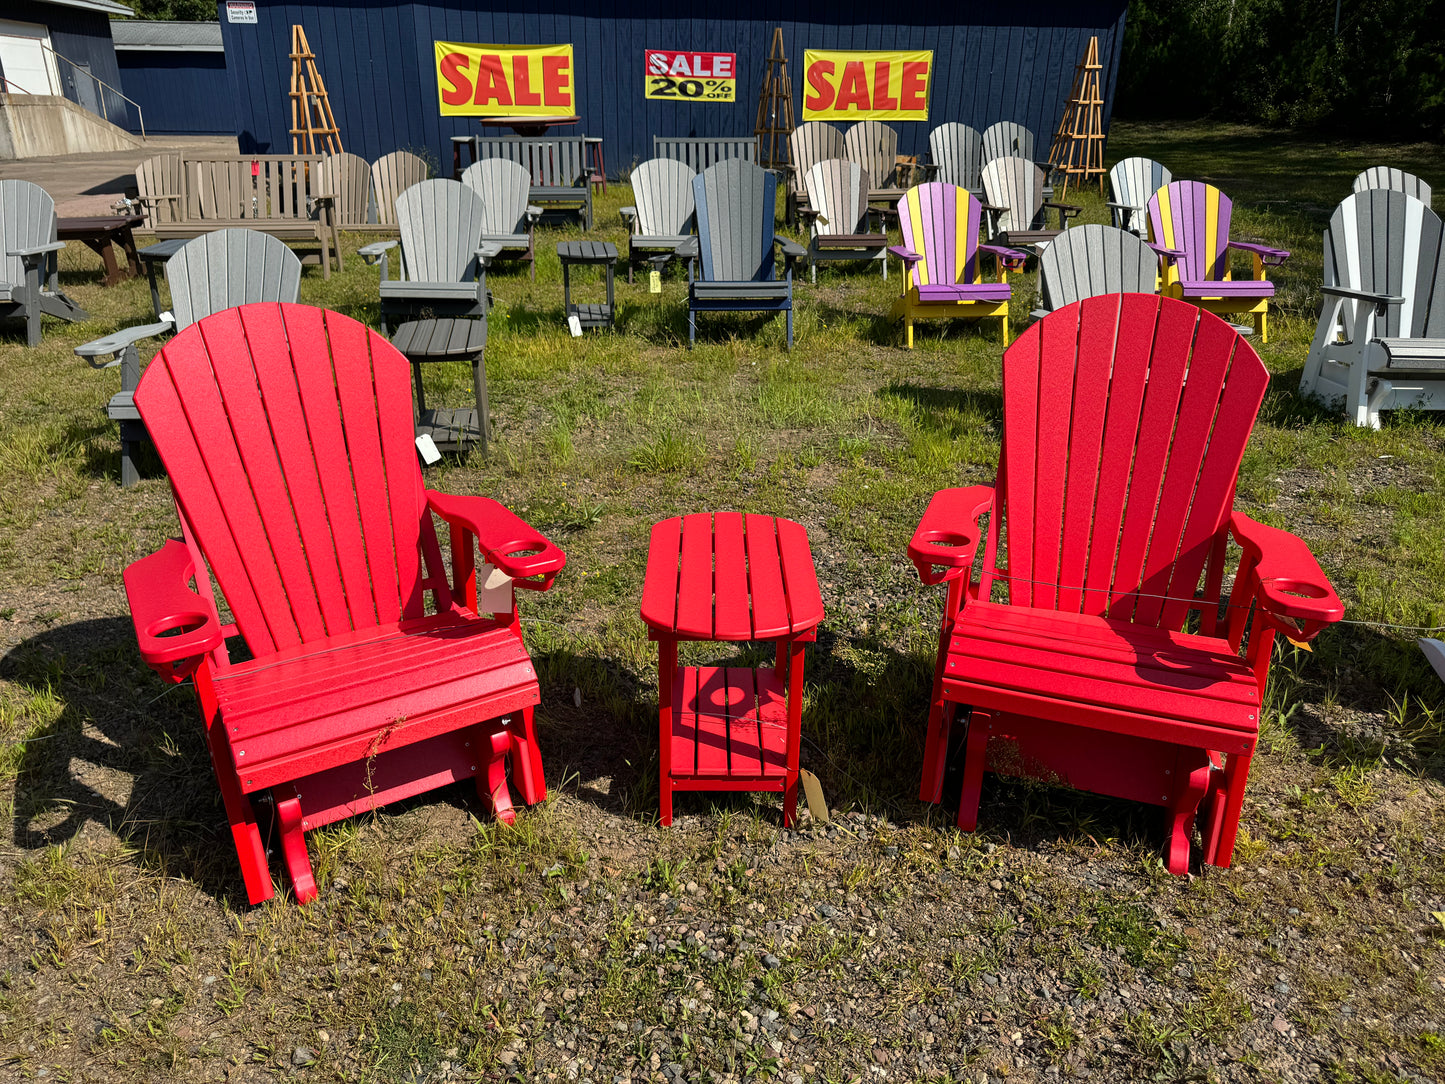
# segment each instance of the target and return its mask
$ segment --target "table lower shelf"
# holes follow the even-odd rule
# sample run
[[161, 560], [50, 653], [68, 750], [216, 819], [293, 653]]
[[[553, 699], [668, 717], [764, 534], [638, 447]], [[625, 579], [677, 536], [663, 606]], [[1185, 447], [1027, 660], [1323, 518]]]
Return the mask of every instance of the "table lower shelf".
[[461, 408], [457, 409], [439, 408], [424, 410], [416, 427], [417, 436], [430, 435], [439, 451], [460, 451], [479, 443], [485, 443], [481, 428], [479, 411], [475, 408]]
[[605, 304], [573, 304], [568, 306], [568, 315], [577, 315], [582, 329], [611, 327], [613, 323], [613, 308]]
[[737, 789], [775, 789], [769, 784], [781, 785], [787, 778], [788, 715], [786, 686], [771, 669], [680, 667], [674, 673], [670, 773], [675, 789], [692, 789], [687, 782], [700, 784], [696, 789], [731, 789], [728, 782], [749, 784]]

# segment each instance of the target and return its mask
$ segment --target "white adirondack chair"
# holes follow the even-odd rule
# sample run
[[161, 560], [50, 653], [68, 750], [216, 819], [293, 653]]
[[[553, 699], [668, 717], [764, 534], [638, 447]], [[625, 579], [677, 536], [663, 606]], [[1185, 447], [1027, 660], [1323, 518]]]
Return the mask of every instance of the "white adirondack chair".
[[983, 159], [985, 163], [1001, 157], [1021, 157], [1031, 162], [1035, 161], [1035, 136], [1028, 128], [1021, 124], [1010, 121], [999, 121], [984, 131], [982, 138], [983, 150]]
[[1374, 188], [1349, 195], [1336, 209], [1324, 234], [1324, 274], [1322, 311], [1301, 379], [1300, 394], [1340, 408], [1353, 423], [1378, 428], [1382, 410], [1405, 407], [1445, 410], [1445, 228], [1440, 217], [1419, 199], [1392, 189]]
[[666, 158], [652, 158], [631, 170], [630, 178], [635, 204], [620, 208], [620, 214], [629, 227], [627, 250], [628, 282], [632, 283], [634, 267], [639, 256], [650, 260], [658, 270], [676, 255], [676, 249], [690, 238], [695, 216], [695, 204], [692, 183], [696, 171], [683, 162]]
[[326, 156], [316, 168], [317, 175], [313, 188], [313, 199], [330, 200], [332, 220], [336, 226], [344, 228], [358, 228], [367, 226], [371, 220], [370, 209], [371, 168], [365, 159], [347, 151]]
[[426, 162], [418, 156], [407, 151], [397, 150], [380, 158], [370, 166], [372, 192], [375, 203], [375, 221], [381, 227], [394, 230], [397, 226], [395, 206], [398, 196], [412, 186], [430, 178], [432, 173]]
[[787, 177], [786, 208], [788, 222], [796, 223], [800, 209], [806, 206], [806, 191], [804, 179], [809, 169], [818, 162], [830, 159], [847, 157], [843, 132], [826, 122], [810, 121], [797, 126], [788, 138], [791, 161]]
[[40, 343], [42, 313], [71, 321], [86, 320], [89, 315], [59, 290], [57, 252], [65, 246], [57, 237], [58, 224], [53, 200], [43, 188], [30, 182], [16, 179], [0, 181], [0, 287], [0, 318], [17, 317], [25, 319], [27, 344], [33, 347]]
[[1130, 157], [1117, 162], [1108, 173], [1111, 197], [1109, 204], [1113, 226], [1133, 233], [1142, 239], [1148, 240], [1148, 224], [1147, 207], [1149, 199], [1158, 189], [1171, 183], [1173, 179], [1171, 171], [1158, 162], [1142, 157]]
[[810, 240], [808, 250], [812, 283], [816, 283], [816, 266], [818, 261], [839, 261], [877, 260], [882, 264], [883, 278], [887, 278], [887, 236], [879, 230], [871, 230], [869, 201], [870, 179], [866, 171], [853, 162], [841, 159], [832, 159], [813, 164], [805, 177], [805, 187], [808, 195]]
[[[1040, 250], [1068, 226], [1068, 220], [1081, 214], [1081, 207], [1047, 201], [1044, 172], [1033, 161], [1021, 157], [1005, 156], [986, 161], [981, 176], [986, 197], [985, 207], [988, 217], [987, 233], [991, 242], [1008, 247], [1032, 246]], [[1058, 229], [1047, 228], [1047, 210], [1057, 211]]]
[[302, 267], [299, 257], [278, 238], [247, 229], [227, 229], [201, 235], [181, 246], [164, 265], [171, 296], [171, 309], [156, 323], [128, 328], [75, 348], [75, 353], [97, 368], [121, 367], [121, 389], [109, 401], [106, 414], [121, 427], [121, 486], [132, 486], [139, 478], [135, 463], [136, 451], [147, 435], [132, 398], [142, 372], [137, 345], [141, 340], [184, 329], [204, 317], [234, 306], [261, 301], [292, 302], [297, 301]]
[[1376, 188], [1400, 191], [1419, 199], [1428, 207], [1432, 203], [1432, 189], [1430, 185], [1417, 176], [1393, 167], [1375, 166], [1362, 171], [1353, 181], [1352, 191], [1358, 193]]
[[873, 184], [879, 188], [888, 186], [894, 175], [898, 148], [898, 131], [881, 121], [858, 121], [844, 133], [845, 153], [844, 157], [860, 166], [869, 176]]
[[543, 208], [529, 203], [530, 176], [523, 166], [504, 158], [487, 158], [472, 163], [463, 173], [461, 183], [482, 198], [483, 218], [480, 243], [497, 246], [499, 256], [528, 262], [531, 281], [535, 281], [535, 228]]

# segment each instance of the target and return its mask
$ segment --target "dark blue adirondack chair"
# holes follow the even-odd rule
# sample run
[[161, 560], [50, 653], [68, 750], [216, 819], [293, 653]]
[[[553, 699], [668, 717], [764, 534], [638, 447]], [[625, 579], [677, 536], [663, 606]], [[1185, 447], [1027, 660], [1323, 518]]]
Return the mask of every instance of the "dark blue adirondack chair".
[[[804, 247], [774, 233], [776, 176], [743, 159], [728, 159], [706, 169], [693, 180], [698, 234], [677, 248], [677, 255], [689, 259], [689, 347], [695, 342], [697, 312], [754, 311], [782, 311], [786, 316], [788, 349], [793, 343], [792, 284], [794, 261], [806, 255]], [[780, 246], [786, 259], [786, 278], [777, 279], [774, 246]]]

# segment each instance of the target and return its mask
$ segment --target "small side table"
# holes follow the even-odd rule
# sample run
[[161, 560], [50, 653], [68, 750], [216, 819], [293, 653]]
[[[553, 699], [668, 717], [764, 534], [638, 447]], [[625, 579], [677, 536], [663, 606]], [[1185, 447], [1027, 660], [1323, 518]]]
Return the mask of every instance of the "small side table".
[[155, 314], [158, 320], [162, 311], [156, 276], [156, 264], [165, 262], [190, 240], [186, 238], [172, 238], [161, 241], [139, 250], [138, 257], [145, 267]]
[[[102, 285], [110, 286], [139, 273], [140, 268], [132, 229], [144, 222], [141, 215], [115, 215], [86, 217], [60, 217], [57, 222], [59, 240], [78, 240], [102, 257], [105, 272]], [[118, 266], [111, 243], [119, 246], [126, 262], [124, 271]]]
[[[401, 324], [392, 336], [392, 343], [412, 363], [415, 391], [416, 434], [430, 436], [440, 451], [460, 451], [477, 442], [486, 451], [489, 439], [489, 411], [483, 355], [487, 337], [486, 320], [461, 318], [420, 320]], [[471, 364], [476, 407], [459, 409], [426, 408], [421, 369], [423, 363], [469, 360]]]
[[[681, 516], [656, 524], [652, 530], [640, 613], [659, 649], [660, 816], [664, 826], [672, 822], [672, 793], [681, 790], [780, 792], [783, 796], [783, 824], [791, 827], [796, 813], [805, 643], [813, 641], [824, 611], [805, 529], [792, 520], [731, 512]], [[776, 667], [760, 669], [678, 666], [678, 641], [775, 641]]]
[[[568, 241], [557, 243], [557, 253], [562, 265], [564, 280], [564, 309], [568, 316], [577, 315], [583, 329], [613, 327], [615, 314], [614, 293], [614, 279], [617, 251], [612, 243], [588, 241]], [[605, 304], [572, 304], [570, 296], [570, 267], [575, 264], [605, 266], [607, 299]]]

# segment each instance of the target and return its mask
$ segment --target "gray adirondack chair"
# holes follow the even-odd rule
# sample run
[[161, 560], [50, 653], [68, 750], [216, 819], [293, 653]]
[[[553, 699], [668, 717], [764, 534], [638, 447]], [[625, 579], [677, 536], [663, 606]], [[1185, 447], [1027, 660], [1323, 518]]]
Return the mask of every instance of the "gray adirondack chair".
[[445, 179], [430, 179], [411, 186], [398, 197], [395, 204], [400, 236], [400, 265], [398, 278], [390, 278], [389, 253], [399, 241], [381, 241], [361, 247], [357, 254], [379, 263], [381, 319], [385, 331], [402, 317], [486, 317], [485, 265], [500, 252], [499, 244], [480, 241], [488, 218], [482, 197], [461, 182]]
[[142, 371], [137, 344], [142, 340], [183, 329], [202, 318], [231, 307], [260, 301], [293, 302], [297, 301], [302, 268], [300, 258], [279, 239], [256, 231], [232, 228], [201, 235], [181, 246], [164, 266], [171, 295], [171, 310], [157, 323], [129, 328], [75, 348], [75, 353], [97, 368], [121, 367], [121, 389], [109, 401], [106, 414], [120, 425], [122, 486], [129, 487], [139, 480], [134, 458], [147, 433], [132, 399]]
[[831, 159], [814, 164], [805, 176], [805, 186], [808, 196], [810, 237], [808, 252], [812, 282], [816, 283], [816, 264], [820, 261], [838, 261], [877, 260], [882, 264], [883, 278], [887, 278], [887, 236], [879, 229], [871, 229], [869, 201], [870, 181], [868, 174], [854, 162], [841, 159]]
[[1401, 191], [1422, 201], [1426, 206], [1430, 206], [1432, 201], [1432, 187], [1420, 178], [1396, 168], [1391, 167], [1375, 166], [1362, 171], [1353, 181], [1352, 191], [1358, 193], [1375, 188]]
[[958, 122], [949, 122], [934, 127], [929, 136], [931, 162], [934, 173], [931, 179], [966, 189], [977, 195], [981, 192], [981, 171], [983, 164], [983, 147], [981, 134], [973, 128]]
[[0, 318], [17, 317], [25, 319], [27, 344], [34, 347], [40, 343], [42, 313], [71, 321], [86, 320], [89, 315], [58, 289], [58, 252], [65, 244], [57, 239], [58, 225], [53, 200], [43, 188], [28, 181], [14, 179], [0, 181], [0, 268]]
[[[693, 178], [698, 233], [677, 249], [678, 256], [689, 259], [689, 347], [695, 342], [697, 312], [778, 311], [785, 312], [788, 350], [793, 345], [792, 284], [794, 262], [807, 254], [801, 245], [775, 233], [776, 175], [740, 158], [715, 164]], [[781, 247], [786, 260], [786, 278], [777, 279], [774, 247]]]
[[639, 256], [649, 259], [658, 270], [677, 254], [677, 248], [690, 238], [695, 214], [695, 206], [692, 183], [696, 173], [689, 165], [673, 159], [655, 158], [642, 163], [631, 171], [630, 181], [636, 205], [621, 207], [620, 213], [629, 228], [627, 255], [628, 282], [632, 282], [635, 263]]
[[800, 209], [805, 206], [807, 197], [804, 178], [813, 165], [823, 160], [847, 158], [843, 132], [827, 122], [809, 121], [795, 128], [788, 138], [791, 163], [787, 176], [786, 205], [787, 221], [797, 223]]
[[181, 155], [168, 153], [155, 156], [140, 163], [135, 170], [138, 199], [141, 205], [145, 229], [152, 229], [159, 224], [163, 225], [180, 221], [184, 215], [185, 209], [183, 204], [185, 188]]
[[[987, 232], [991, 242], [1008, 247], [1032, 246], [1039, 251], [1068, 226], [1070, 218], [1076, 217], [1083, 211], [1079, 206], [1055, 203], [1046, 199], [1043, 171], [1032, 161], [1021, 157], [1005, 156], [990, 160], [983, 167], [981, 177], [986, 197], [985, 208], [988, 219]], [[1057, 212], [1058, 228], [1047, 228], [1047, 213], [1050, 209]]]
[[844, 133], [845, 152], [844, 157], [860, 166], [867, 173], [877, 188], [887, 187], [893, 180], [897, 155], [898, 132], [888, 125], [878, 121], [858, 121]]
[[317, 175], [313, 188], [313, 200], [329, 199], [331, 203], [330, 213], [335, 226], [355, 228], [367, 226], [370, 220], [370, 167], [366, 160], [347, 151], [326, 156], [316, 168]]
[[462, 174], [462, 184], [482, 198], [484, 218], [479, 242], [497, 246], [501, 257], [518, 259], [528, 263], [531, 281], [535, 281], [535, 227], [542, 213], [541, 207], [529, 203], [530, 177], [526, 169], [513, 161], [501, 158], [488, 158], [473, 162]]
[[1173, 179], [1171, 171], [1158, 162], [1142, 157], [1130, 157], [1117, 162], [1108, 173], [1111, 198], [1108, 204], [1111, 211], [1112, 224], [1117, 228], [1127, 230], [1143, 239], [1148, 239], [1148, 224], [1147, 207], [1150, 197], [1159, 189], [1171, 183]]
[[1038, 319], [1066, 305], [1097, 295], [1128, 292], [1157, 293], [1159, 258], [1145, 241], [1128, 231], [1098, 224], [1086, 224], [1071, 228], [1057, 237], [1041, 254], [1039, 262], [1041, 305], [1030, 314]]
[[1035, 161], [1035, 136], [1026, 126], [1011, 121], [999, 121], [984, 131], [982, 138], [983, 159], [985, 163], [1001, 157], [1021, 157], [1031, 162]]
[[398, 196], [412, 186], [430, 178], [431, 172], [426, 162], [416, 155], [406, 151], [397, 150], [380, 158], [370, 166], [372, 192], [375, 203], [375, 221], [379, 226], [394, 230], [397, 226], [395, 206]]
[[1378, 428], [1382, 410], [1405, 407], [1445, 410], [1445, 228], [1440, 217], [1423, 202], [1403, 192], [1376, 187], [1347, 197], [1336, 209], [1323, 236], [1324, 274], [1322, 311], [1301, 379], [1300, 394], [1340, 408], [1353, 423]]

